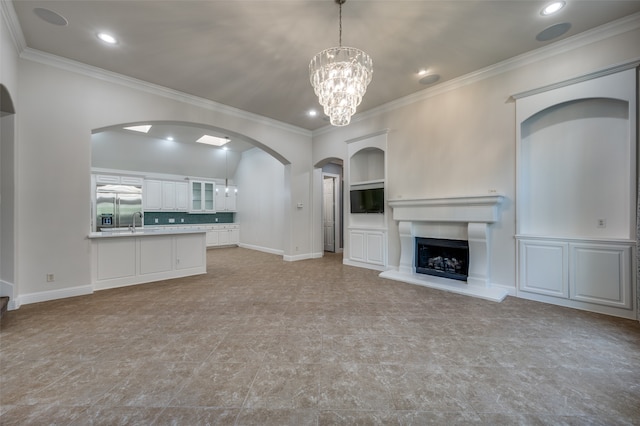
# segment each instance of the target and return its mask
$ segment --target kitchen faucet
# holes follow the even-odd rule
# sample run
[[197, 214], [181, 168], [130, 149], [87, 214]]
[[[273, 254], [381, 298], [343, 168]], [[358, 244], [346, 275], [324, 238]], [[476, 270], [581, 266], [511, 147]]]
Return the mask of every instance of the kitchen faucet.
[[136, 226], [135, 221], [136, 215], [139, 215], [140, 217], [141, 223], [142, 225], [143, 213], [140, 211], [138, 211], [133, 213], [133, 222], [132, 226], [130, 226], [131, 231], [134, 232], [136, 231]]

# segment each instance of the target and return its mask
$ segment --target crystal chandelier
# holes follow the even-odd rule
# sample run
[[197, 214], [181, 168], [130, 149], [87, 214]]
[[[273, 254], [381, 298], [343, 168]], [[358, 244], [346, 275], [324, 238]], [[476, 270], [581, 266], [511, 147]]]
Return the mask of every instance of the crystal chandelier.
[[324, 113], [330, 117], [331, 124], [335, 126], [344, 126], [349, 124], [351, 117], [355, 112], [357, 107], [361, 102], [366, 89], [372, 78], [372, 61], [369, 55], [358, 48], [342, 47], [342, 5], [347, 0], [335, 0], [340, 8], [339, 46], [321, 51], [309, 63], [310, 81], [319, 100], [324, 109]]

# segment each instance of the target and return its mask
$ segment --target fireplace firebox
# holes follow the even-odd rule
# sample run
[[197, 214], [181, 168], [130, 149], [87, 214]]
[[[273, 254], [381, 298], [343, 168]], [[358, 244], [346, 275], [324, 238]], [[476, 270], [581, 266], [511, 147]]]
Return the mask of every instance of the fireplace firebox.
[[463, 240], [454, 240], [416, 237], [415, 252], [415, 257], [416, 273], [424, 274], [453, 279], [462, 281], [466, 281], [468, 276], [469, 258], [469, 249], [468, 242]]

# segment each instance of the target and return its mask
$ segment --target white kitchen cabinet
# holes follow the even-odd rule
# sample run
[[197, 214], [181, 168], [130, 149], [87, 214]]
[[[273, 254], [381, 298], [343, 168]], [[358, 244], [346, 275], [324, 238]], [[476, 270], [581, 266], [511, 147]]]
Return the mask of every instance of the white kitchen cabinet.
[[162, 210], [176, 210], [176, 199], [175, 186], [175, 182], [171, 181], [162, 181]]
[[231, 185], [227, 187], [223, 185], [216, 185], [215, 189], [216, 193], [216, 212], [235, 212], [236, 210], [237, 193], [238, 191], [236, 186]]
[[185, 182], [175, 182], [175, 207], [177, 211], [189, 211], [189, 185]]
[[144, 179], [144, 186], [143, 194], [144, 202], [144, 211], [188, 211], [188, 186], [186, 182], [167, 181], [152, 179]]
[[215, 213], [215, 183], [213, 182], [196, 180], [190, 180], [189, 184], [190, 186], [190, 196], [189, 211], [193, 213]]
[[144, 211], [158, 211], [162, 209], [162, 200], [163, 190], [162, 181], [158, 180], [152, 180], [146, 179], [144, 182], [143, 194], [144, 204]]
[[96, 183], [101, 184], [111, 184], [132, 185], [136, 185], [140, 186], [143, 185], [143, 178], [134, 176], [110, 175], [103, 175], [99, 174], [95, 175], [95, 179]]
[[240, 226], [237, 224], [221, 224], [219, 225], [212, 225], [207, 231], [207, 247], [234, 245], [239, 245], [239, 238]]

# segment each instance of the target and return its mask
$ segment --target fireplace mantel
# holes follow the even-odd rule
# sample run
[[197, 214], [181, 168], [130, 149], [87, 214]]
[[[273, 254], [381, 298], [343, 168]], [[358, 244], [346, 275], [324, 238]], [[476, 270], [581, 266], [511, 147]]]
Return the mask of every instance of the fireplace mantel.
[[499, 217], [498, 207], [504, 199], [504, 195], [496, 194], [460, 197], [420, 199], [400, 199], [390, 200], [389, 204], [393, 209], [393, 219], [399, 221], [420, 221], [443, 222], [478, 222], [493, 223], [498, 221]]
[[[500, 215], [499, 208], [505, 198], [502, 194], [477, 195], [476, 196], [421, 199], [400, 199], [390, 200], [389, 204], [393, 210], [393, 219], [399, 222], [400, 247], [401, 248], [399, 269], [386, 271], [379, 276], [386, 278], [496, 301], [502, 301], [508, 293], [505, 289], [492, 287], [490, 282], [491, 276], [491, 242], [489, 226], [499, 221]], [[459, 281], [415, 273], [415, 237], [435, 237], [429, 234], [429, 224], [451, 224], [466, 225], [466, 234], [469, 244], [469, 274], [466, 284]]]

